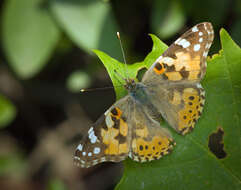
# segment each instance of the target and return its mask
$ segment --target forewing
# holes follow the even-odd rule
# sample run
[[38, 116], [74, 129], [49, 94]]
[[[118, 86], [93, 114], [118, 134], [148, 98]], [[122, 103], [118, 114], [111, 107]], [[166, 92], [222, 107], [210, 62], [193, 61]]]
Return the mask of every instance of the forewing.
[[144, 162], [158, 159], [164, 155], [170, 153], [173, 148], [174, 142], [168, 130], [160, 126], [160, 123], [155, 120], [151, 115], [157, 111], [152, 109], [154, 108], [143, 106], [142, 104], [136, 103], [133, 110], [131, 123], [132, 127], [132, 131], [131, 150], [128, 156], [135, 161]]
[[170, 46], [155, 62], [145, 74], [142, 81], [148, 89], [150, 99], [155, 107], [175, 130], [183, 135], [189, 132], [194, 128], [195, 124], [202, 113], [203, 106], [205, 101], [205, 93], [199, 81], [204, 77], [206, 70], [206, 58], [214, 37], [213, 29], [211, 23], [205, 22], [197, 25], [192, 28], [185, 33]]
[[170, 83], [175, 82], [177, 83], [181, 81], [188, 82], [196, 82], [201, 80], [205, 74], [207, 65], [206, 64], [206, 58], [214, 37], [213, 29], [211, 23], [205, 22], [197, 25], [192, 28], [185, 33], [170, 46], [155, 62], [144, 75], [142, 82], [146, 84], [161, 83]]
[[128, 156], [130, 144], [131, 132], [128, 120], [129, 120], [129, 113], [130, 97], [126, 96], [118, 101], [100, 117], [96, 123], [89, 129], [88, 134], [78, 146], [75, 152], [74, 160], [77, 165], [83, 167], [89, 167], [97, 164], [101, 162], [109, 161], [118, 162], [124, 159]]

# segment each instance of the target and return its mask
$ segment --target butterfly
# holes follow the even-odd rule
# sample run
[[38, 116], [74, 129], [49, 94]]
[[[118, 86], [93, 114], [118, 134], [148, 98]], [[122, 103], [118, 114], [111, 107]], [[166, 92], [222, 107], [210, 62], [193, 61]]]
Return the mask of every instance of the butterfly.
[[169, 47], [152, 65], [145, 73], [140, 83], [129, 78], [125, 79], [126, 83], [124, 87], [128, 90], [128, 94], [112, 105], [96, 122], [88, 131], [86, 136], [76, 149], [74, 158], [74, 162], [81, 167], [89, 167], [105, 161], [119, 162], [128, 157], [137, 162], [143, 162], [156, 160], [171, 152], [175, 143], [169, 131], [165, 128], [161, 126], [159, 121], [160, 115], [167, 121], [172, 128], [180, 134], [184, 135], [192, 131], [197, 121], [202, 113], [205, 100], [205, 92], [200, 83], [206, 72], [206, 58], [214, 37], [214, 32], [211, 23], [203, 22], [193, 27], [186, 32]]

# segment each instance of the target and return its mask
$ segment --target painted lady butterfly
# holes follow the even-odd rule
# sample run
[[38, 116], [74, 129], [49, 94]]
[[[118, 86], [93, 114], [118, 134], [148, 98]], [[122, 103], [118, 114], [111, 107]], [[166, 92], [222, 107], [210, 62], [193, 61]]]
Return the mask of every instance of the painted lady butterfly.
[[161, 115], [169, 124], [173, 128], [180, 134], [185, 135], [193, 129], [202, 112], [205, 100], [205, 92], [200, 83], [205, 74], [207, 65], [206, 58], [214, 37], [214, 33], [211, 23], [205, 22], [197, 25], [192, 28], [185, 33], [170, 46], [153, 64], [144, 75], [141, 82], [136, 83], [133, 79], [126, 79], [126, 83], [125, 87], [128, 91], [128, 95], [119, 100], [106, 111], [89, 130], [88, 134], [78, 146], [75, 153], [74, 159], [77, 164], [82, 167], [89, 167], [101, 162], [108, 161], [118, 162], [125, 159], [128, 156], [135, 161], [142, 162], [156, 160], [170, 152], [175, 144], [169, 132], [161, 126], [156, 116]]

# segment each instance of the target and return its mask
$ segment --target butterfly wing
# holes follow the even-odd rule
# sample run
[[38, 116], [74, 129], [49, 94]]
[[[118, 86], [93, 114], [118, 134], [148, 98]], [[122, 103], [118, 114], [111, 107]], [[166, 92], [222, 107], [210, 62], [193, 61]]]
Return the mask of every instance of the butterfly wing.
[[214, 37], [214, 34], [211, 23], [204, 22], [197, 25], [192, 28], [185, 33], [170, 46], [155, 62], [145, 74], [143, 77], [142, 81], [149, 89], [150, 95], [149, 93], [150, 98], [159, 111], [171, 126], [181, 134], [185, 134], [193, 129], [196, 122], [202, 113], [202, 109], [205, 99], [205, 93], [200, 83], [199, 83], [204, 76], [206, 71], [206, 58]]
[[130, 149], [129, 157], [135, 161], [144, 162], [158, 159], [164, 155], [168, 154], [173, 148], [174, 142], [169, 132], [164, 128], [160, 126], [160, 123], [155, 120], [152, 114], [157, 112], [152, 107], [148, 107], [142, 104], [136, 103], [135, 102], [134, 106], [131, 123], [132, 130], [131, 151]]
[[[174, 143], [168, 131], [163, 128], [161, 128], [159, 122], [155, 121], [150, 115], [151, 111], [142, 105], [135, 102], [129, 95], [118, 101], [109, 109], [105, 113], [94, 125], [94, 126], [89, 129], [88, 134], [78, 146], [75, 152], [74, 160], [77, 165], [86, 168], [102, 162], [109, 161], [118, 162], [125, 159], [129, 155], [133, 160], [142, 162], [157, 159], [164, 155], [168, 154], [171, 150]], [[152, 113], [156, 112], [155, 109]]]
[[197, 121], [202, 113], [205, 100], [205, 92], [201, 85], [202, 84], [178, 84], [180, 85], [174, 84], [176, 85], [169, 85], [164, 87], [162, 86], [148, 86], [149, 95], [150, 99], [151, 99], [152, 103], [161, 114], [164, 119], [179, 133], [183, 135], [191, 131], [194, 127]]
[[185, 33], [170, 46], [155, 62], [145, 74], [142, 81], [147, 84], [149, 83], [153, 84], [154, 83], [158, 84], [166, 82], [170, 83], [171, 82], [187, 81], [196, 82], [201, 80], [205, 74], [206, 70], [206, 58], [214, 37], [213, 29], [211, 23], [205, 22], [197, 25], [192, 28]]
[[101, 162], [109, 161], [118, 162], [124, 159], [128, 156], [130, 144], [131, 136], [131, 132], [129, 124], [130, 117], [129, 119], [130, 111], [128, 105], [131, 105], [130, 98], [129, 96], [126, 96], [118, 101], [105, 112], [89, 130], [88, 134], [78, 146], [75, 152], [74, 160], [77, 165], [83, 167], [89, 167], [97, 164]]

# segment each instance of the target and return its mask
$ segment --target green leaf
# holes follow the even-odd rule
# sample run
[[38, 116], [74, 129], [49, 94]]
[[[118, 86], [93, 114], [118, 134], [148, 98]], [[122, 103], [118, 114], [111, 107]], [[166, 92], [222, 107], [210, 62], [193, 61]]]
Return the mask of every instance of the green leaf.
[[97, 48], [103, 51], [110, 53], [117, 58], [121, 58], [121, 53], [118, 41], [116, 37], [116, 33], [118, 30], [118, 28], [111, 10], [109, 3], [99, 0], [52, 0], [50, 4], [53, 12], [59, 24], [65, 31], [72, 40], [81, 48], [90, 53], [92, 48]]
[[181, 2], [176, 0], [166, 0], [162, 1], [156, 0], [153, 9], [151, 22], [152, 20], [152, 27], [154, 31], [159, 34], [161, 38], [168, 38], [175, 34], [176, 34], [176, 32], [180, 30], [183, 26], [185, 22], [185, 15], [181, 5]]
[[[153, 41], [153, 46], [152, 50], [147, 56], [144, 61], [129, 65], [127, 65], [127, 70], [124, 64], [114, 59], [103, 52], [102, 52], [98, 50], [92, 50], [95, 52], [106, 68], [113, 83], [114, 88], [116, 92], [116, 97], [117, 101], [120, 97], [122, 97], [127, 93], [125, 89], [123, 88], [123, 84], [126, 82], [122, 79], [127, 77], [134, 78], [136, 78], [138, 71], [144, 68], [149, 68], [151, 65], [160, 55], [162, 53], [167, 49], [167, 46], [162, 42], [155, 36], [151, 34], [150, 35]], [[114, 72], [116, 71], [117, 73]]]
[[44, 66], [50, 57], [59, 39], [59, 31], [56, 27], [54, 23], [51, 19], [44, 5], [42, 0], [9, 0], [5, 2], [5, 6], [2, 21], [2, 33], [3, 47], [5, 51], [11, 67], [16, 73], [20, 78], [26, 79], [32, 77], [38, 73]]
[[6, 127], [9, 124], [15, 119], [16, 115], [16, 109], [14, 105], [6, 98], [4, 96], [0, 95], [0, 128]]
[[[124, 174], [116, 189], [120, 190], [125, 189], [161, 189], [174, 190], [201, 189], [207, 189], [211, 190], [222, 189], [240, 189], [241, 185], [240, 144], [241, 129], [240, 131], [241, 120], [241, 50], [232, 40], [226, 31], [223, 28], [220, 33], [222, 48], [220, 53], [207, 60], [208, 64], [206, 77], [202, 82], [206, 92], [206, 101], [203, 115], [199, 120], [193, 132], [185, 136], [179, 135], [169, 127], [172, 134], [177, 144], [172, 153], [158, 160], [147, 163], [140, 163], [127, 159], [124, 163], [125, 167]], [[125, 76], [126, 71], [124, 65], [100, 51], [94, 50], [104, 64], [114, 84], [117, 96], [117, 99], [123, 96], [125, 91], [118, 81], [124, 82], [119, 75]], [[141, 68], [150, 66], [157, 57], [161, 55], [166, 47], [161, 41], [153, 35], [151, 35], [154, 44], [152, 50], [143, 62], [127, 65], [128, 75], [133, 78], [137, 75], [137, 71]], [[217, 141], [212, 137], [218, 134], [219, 140]], [[223, 151], [224, 153], [221, 159], [218, 154]], [[113, 70], [118, 70], [118, 76]]]

